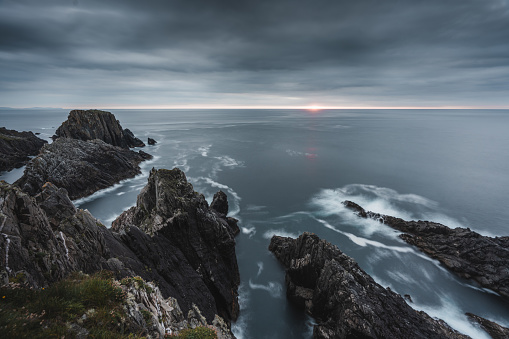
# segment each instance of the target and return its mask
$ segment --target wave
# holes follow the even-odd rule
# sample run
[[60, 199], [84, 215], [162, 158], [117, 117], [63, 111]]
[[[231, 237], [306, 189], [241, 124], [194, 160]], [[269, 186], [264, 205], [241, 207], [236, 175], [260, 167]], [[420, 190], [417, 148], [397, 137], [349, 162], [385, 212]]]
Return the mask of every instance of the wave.
[[257, 276], [258, 277], [260, 276], [264, 268], [264, 263], [262, 262], [257, 262], [258, 269]]
[[256, 229], [253, 225], [253, 227], [241, 227], [241, 229], [242, 233], [248, 235], [250, 238], [256, 234]]
[[233, 196], [233, 207], [228, 214], [229, 216], [234, 217], [235, 217], [240, 220], [238, 217], [238, 215], [240, 211], [240, 202], [241, 198], [233, 189], [228, 186], [215, 181], [210, 178], [206, 177], [199, 177], [193, 180], [197, 181], [195, 182], [203, 181], [213, 187], [214, 187], [227, 191], [232, 198]]
[[210, 145], [199, 147], [198, 150], [203, 157], [207, 157], [209, 151], [212, 146], [211, 143]]
[[287, 231], [282, 229], [278, 230], [274, 229], [270, 229], [265, 232], [264, 231], [263, 238], [267, 239], [271, 239], [272, 237], [276, 235], [277, 236], [287, 237], [295, 239], [298, 238], [299, 235], [295, 233], [289, 232]]
[[262, 290], [266, 291], [274, 298], [282, 298], [282, 293], [283, 289], [281, 284], [277, 282], [268, 282], [267, 285], [253, 283], [250, 278], [249, 283], [249, 287], [254, 290]]

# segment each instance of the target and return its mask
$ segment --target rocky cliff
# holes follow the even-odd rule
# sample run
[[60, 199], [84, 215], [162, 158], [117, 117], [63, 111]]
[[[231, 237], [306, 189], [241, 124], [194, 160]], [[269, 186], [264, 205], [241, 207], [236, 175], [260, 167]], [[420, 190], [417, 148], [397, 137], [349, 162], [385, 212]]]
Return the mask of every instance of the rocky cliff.
[[367, 211], [357, 204], [347, 200], [343, 204], [362, 218], [371, 218], [405, 233], [399, 236], [408, 243], [417, 247], [429, 256], [438, 260], [446, 267], [461, 277], [474, 280], [482, 286], [493, 290], [505, 297], [509, 297], [509, 237], [490, 237], [481, 235], [466, 228], [458, 228], [452, 229], [441, 224], [427, 221], [406, 221], [402, 219]]
[[153, 157], [142, 151], [136, 152], [108, 144], [100, 140], [84, 141], [75, 139], [59, 138], [52, 143], [44, 146], [38, 156], [30, 160], [26, 167], [23, 176], [15, 183], [26, 192], [32, 195], [39, 193], [46, 182], [50, 182], [61, 188], [65, 188], [72, 200], [89, 195], [117, 183], [121, 180], [133, 177], [141, 172], [139, 163]]
[[287, 297], [295, 304], [306, 309], [309, 314], [315, 318], [318, 324], [314, 327], [313, 338], [469, 338], [451, 329], [444, 321], [431, 318], [426, 313], [416, 311], [406, 304], [401, 296], [379, 285], [355, 263], [353, 259], [342, 253], [338, 248], [310, 233], [304, 233], [297, 239], [273, 236], [269, 248], [286, 268], [286, 277]]
[[8, 171], [24, 165], [29, 160], [29, 156], [36, 155], [46, 142], [46, 141], [39, 138], [31, 132], [20, 132], [13, 130], [6, 129], [5, 127], [0, 127], [0, 154], [2, 155], [0, 158], [0, 171]]
[[[44, 184], [41, 192], [33, 198], [15, 186], [0, 181], [0, 267], [4, 279], [22, 278], [25, 283], [35, 288], [47, 287], [76, 271], [91, 273], [103, 270], [112, 271], [118, 279], [138, 276], [147, 281], [155, 281], [164, 298], [174, 298], [184, 314], [195, 313], [200, 320], [194, 324], [204, 323], [220, 325], [228, 330], [230, 321], [236, 318], [238, 312], [237, 291], [239, 279], [231, 219], [227, 220], [225, 216], [209, 207], [203, 196], [193, 191], [182, 172], [176, 169], [172, 171], [160, 170], [151, 172], [148, 184], [138, 198], [138, 205], [122, 215], [116, 222], [116, 231], [106, 228], [87, 211], [75, 208], [64, 189], [49, 183]], [[156, 227], [147, 227], [140, 211], [144, 210], [158, 223]]]
[[69, 114], [67, 121], [63, 122], [61, 126], [56, 130], [54, 138], [64, 137], [82, 140], [91, 140], [98, 139], [112, 145], [124, 148], [135, 147], [142, 147], [146, 145], [139, 139], [135, 137], [129, 129], [122, 129], [121, 125], [112, 113], [98, 110], [72, 110]]
[[[164, 294], [178, 294], [177, 300], [184, 309], [189, 309], [194, 302], [208, 320], [212, 320], [216, 313], [225, 319], [236, 319], [238, 312], [237, 290], [240, 280], [235, 251], [234, 235], [238, 232], [237, 221], [232, 218], [226, 218], [228, 205], [224, 203], [226, 196], [223, 192], [217, 193], [214, 198], [215, 202], [212, 206], [220, 210], [211, 209], [203, 196], [194, 191], [192, 185], [188, 183], [183, 172], [176, 168], [172, 170], [152, 170], [147, 185], [138, 196], [136, 206], [121, 214], [112, 224], [112, 229], [119, 233], [123, 242], [135, 253], [144, 253], [140, 260], [155, 273], [157, 272], [159, 285]], [[148, 275], [149, 280], [156, 278]]]

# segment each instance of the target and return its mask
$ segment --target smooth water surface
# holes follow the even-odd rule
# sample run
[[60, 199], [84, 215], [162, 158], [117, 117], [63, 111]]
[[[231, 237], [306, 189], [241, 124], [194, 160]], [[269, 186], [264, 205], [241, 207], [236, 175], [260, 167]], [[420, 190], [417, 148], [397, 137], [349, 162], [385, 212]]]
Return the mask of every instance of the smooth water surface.
[[[509, 307], [497, 296], [451, 274], [436, 261], [430, 259], [398, 238], [399, 233], [375, 221], [358, 219], [340, 203], [347, 199], [357, 202], [366, 209], [407, 219], [420, 219], [440, 222], [452, 227], [468, 227], [485, 235], [497, 236], [509, 235], [507, 200], [509, 189], [509, 110], [325, 110], [312, 112], [304, 110], [113, 110], [117, 120], [141, 139], [154, 138], [159, 143], [144, 148], [156, 158], [143, 164], [141, 175], [75, 203], [89, 210], [106, 224], [110, 224], [122, 211], [135, 204], [137, 195], [145, 183], [150, 169], [178, 167], [185, 171], [188, 179], [209, 201], [219, 188], [229, 195], [230, 215], [239, 219], [242, 232], [237, 238], [237, 252], [241, 276], [241, 315], [233, 329], [238, 338], [310, 338], [313, 320], [289, 305], [285, 298], [283, 269], [267, 249], [271, 236], [275, 234], [295, 237], [305, 231], [313, 232], [337, 245], [379, 283], [401, 294], [410, 294], [413, 300], [411, 306], [445, 320], [453, 327], [475, 338], [484, 338], [488, 335], [468, 323], [464, 312], [471, 312], [509, 327]], [[68, 111], [0, 111], [0, 124], [12, 129], [40, 131], [50, 136], [66, 118]]]

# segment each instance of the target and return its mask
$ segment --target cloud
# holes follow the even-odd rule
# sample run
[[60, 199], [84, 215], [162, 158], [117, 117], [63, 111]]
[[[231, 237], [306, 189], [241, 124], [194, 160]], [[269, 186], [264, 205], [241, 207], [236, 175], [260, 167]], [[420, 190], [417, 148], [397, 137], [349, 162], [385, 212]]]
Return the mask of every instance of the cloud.
[[509, 68], [509, 46], [506, 42], [509, 31], [509, 2], [505, 0], [491, 1], [471, 0], [461, 1], [443, 0], [375, 1], [371, 0], [345, 1], [320, 0], [314, 1], [265, 0], [255, 1], [62, 1], [0, 1], [0, 99], [4, 106], [27, 106], [27, 92], [31, 99], [28, 105], [70, 106], [91, 103], [98, 105], [205, 105], [209, 103], [228, 105], [305, 105], [312, 102], [327, 105], [431, 105], [502, 105], [509, 106], [507, 97]]

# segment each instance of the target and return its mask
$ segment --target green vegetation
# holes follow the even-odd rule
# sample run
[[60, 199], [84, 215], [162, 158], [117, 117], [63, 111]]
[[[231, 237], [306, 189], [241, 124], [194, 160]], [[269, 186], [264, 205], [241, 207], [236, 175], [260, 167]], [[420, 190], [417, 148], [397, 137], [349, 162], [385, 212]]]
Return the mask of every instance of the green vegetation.
[[178, 334], [174, 335], [166, 335], [165, 338], [191, 339], [218, 339], [217, 334], [214, 329], [213, 329], [206, 327], [197, 327], [193, 329], [186, 329], [179, 332]]
[[70, 277], [47, 288], [38, 289], [32, 289], [17, 283], [12, 283], [7, 286], [0, 287], [0, 331], [2, 338], [72, 338], [76, 336], [77, 331], [87, 331], [90, 338], [141, 338], [133, 334], [128, 335], [125, 323], [126, 315], [121, 304], [125, 301], [124, 291], [113, 278], [110, 272], [103, 271], [90, 276], [79, 273], [73, 273]]

